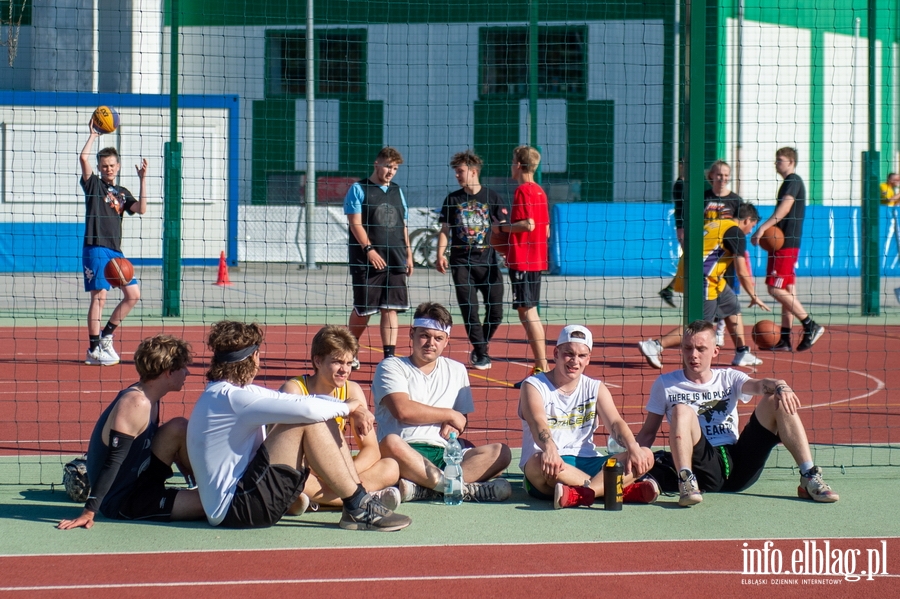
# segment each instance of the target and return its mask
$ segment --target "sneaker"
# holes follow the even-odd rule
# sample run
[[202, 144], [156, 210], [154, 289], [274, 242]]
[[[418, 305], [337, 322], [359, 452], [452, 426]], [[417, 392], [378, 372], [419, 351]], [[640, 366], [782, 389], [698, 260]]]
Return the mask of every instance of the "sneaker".
[[102, 336], [100, 339], [100, 347], [107, 355], [107, 356], [116, 361], [113, 363], [118, 363], [121, 359], [114, 349], [113, 344], [113, 338], [110, 334], [109, 336]]
[[669, 306], [673, 308], [677, 307], [674, 301], [674, 292], [670, 287], [666, 287], [658, 292], [659, 297]]
[[654, 503], [660, 495], [660, 489], [655, 479], [649, 476], [645, 476], [623, 489], [623, 503], [640, 503], [647, 504]]
[[789, 342], [782, 339], [775, 345], [768, 349], [775, 352], [794, 352]]
[[644, 356], [649, 364], [655, 368], [662, 369], [661, 354], [663, 349], [660, 343], [656, 340], [646, 340], [638, 343], [639, 350]]
[[464, 483], [464, 491], [463, 500], [467, 502], [501, 502], [507, 500], [511, 495], [512, 490], [509, 482], [503, 478], [496, 478], [487, 482]]
[[580, 486], [576, 487], [568, 486], [558, 482], [555, 487], [553, 508], [559, 509], [582, 506], [591, 506], [595, 500], [595, 492], [589, 487]]
[[492, 363], [490, 358], [485, 354], [477, 354], [474, 350], [470, 355], [470, 363], [473, 368], [477, 370], [487, 370], [491, 368]]
[[[537, 367], [533, 367], [532, 370], [530, 377], [541, 373], [544, 372], [541, 368]], [[512, 385], [514, 389], [521, 389], [522, 385], [523, 384], [525, 379], [524, 379]]]
[[361, 366], [359, 361], [357, 357], [354, 357], [351, 363], [351, 368], [354, 372], [355, 371], [359, 370]]
[[809, 329], [804, 332], [802, 340], [797, 347], [797, 351], [807, 351], [821, 338], [825, 331], [825, 328], [811, 321]]
[[86, 355], [85, 364], [92, 365], [111, 366], [119, 363], [119, 359], [114, 359], [105, 353], [102, 348], [99, 346], [92, 351], [88, 350]]
[[439, 495], [436, 491], [417, 484], [407, 479], [401, 478], [398, 483], [398, 487], [399, 493], [402, 503], [406, 503], [414, 501], [423, 501], [436, 499]]
[[703, 499], [699, 489], [698, 483], [695, 476], [690, 470], [682, 469], [679, 473], [679, 481], [678, 483], [680, 495], [678, 503], [683, 507], [688, 507], [700, 503]]
[[725, 343], [725, 334], [726, 326], [724, 320], [719, 320], [716, 325], [716, 331], [715, 335], [716, 341], [716, 345], [719, 347], [724, 347]]
[[732, 366], [757, 366], [762, 364], [764, 361], [757, 357], [748, 350], [740, 352], [737, 352], [732, 362]]
[[407, 527], [411, 524], [411, 519], [407, 516], [397, 514], [383, 505], [372, 494], [367, 494], [361, 503], [359, 509], [351, 510], [344, 506], [339, 524], [341, 528], [348, 530], [373, 530], [387, 532], [397, 531]]
[[816, 466], [806, 474], [810, 476], [805, 476], [801, 474], [800, 481], [798, 488], [798, 496], [807, 499], [811, 499], [817, 502], [831, 503], [839, 501], [839, 495], [833, 491], [829, 485], [825, 483], [822, 477], [821, 468]]
[[305, 493], [301, 493], [298, 499], [289, 508], [286, 514], [290, 516], [301, 516], [308, 510], [311, 504], [311, 500]]

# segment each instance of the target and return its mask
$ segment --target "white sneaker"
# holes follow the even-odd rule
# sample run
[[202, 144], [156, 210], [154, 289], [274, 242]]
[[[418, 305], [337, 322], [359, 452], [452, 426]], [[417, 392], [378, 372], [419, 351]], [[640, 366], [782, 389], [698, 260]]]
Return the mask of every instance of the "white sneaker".
[[94, 351], [88, 350], [86, 355], [85, 364], [90, 365], [111, 366], [119, 363], [118, 357], [113, 358], [104, 351], [102, 347], [98, 346]]
[[396, 487], [387, 487], [387, 488], [377, 491], [371, 493], [371, 495], [379, 500], [383, 506], [392, 511], [396, 510], [401, 503], [401, 495], [399, 489]]
[[764, 362], [748, 350], [741, 352], [737, 352], [732, 362], [732, 366], [755, 366], [760, 365]]
[[703, 498], [700, 492], [697, 480], [694, 474], [690, 470], [682, 469], [679, 473], [679, 505], [683, 507], [689, 507], [702, 502]]
[[725, 335], [726, 325], [724, 320], [719, 320], [716, 325], [716, 335], [715, 333], [716, 341], [716, 345], [719, 347], [724, 347], [725, 343]]
[[113, 336], [101, 336], [100, 341], [100, 347], [103, 351], [109, 358], [114, 360], [113, 364], [119, 363], [120, 359], [119, 355], [115, 352], [113, 345]]
[[652, 340], [643, 341], [638, 343], [639, 349], [646, 359], [649, 364], [655, 368], [662, 369], [661, 354], [663, 349], [660, 343], [656, 340]]

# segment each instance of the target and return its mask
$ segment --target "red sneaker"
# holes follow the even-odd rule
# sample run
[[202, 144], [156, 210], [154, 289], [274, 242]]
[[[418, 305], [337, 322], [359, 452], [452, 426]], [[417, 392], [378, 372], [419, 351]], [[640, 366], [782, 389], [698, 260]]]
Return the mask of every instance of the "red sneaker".
[[660, 490], [656, 481], [652, 478], [648, 476], [624, 488], [623, 493], [623, 503], [642, 503], [649, 504], [655, 502], [660, 494]]
[[561, 483], [557, 483], [555, 487], [554, 500], [554, 509], [583, 506], [591, 506], [595, 500], [595, 493], [591, 488], [582, 486], [578, 487], [566, 486]]

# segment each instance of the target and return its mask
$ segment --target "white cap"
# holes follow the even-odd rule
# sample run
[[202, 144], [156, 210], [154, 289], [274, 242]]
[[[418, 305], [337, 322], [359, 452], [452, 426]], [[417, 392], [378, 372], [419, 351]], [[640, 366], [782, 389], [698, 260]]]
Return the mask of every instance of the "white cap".
[[[586, 345], [590, 349], [592, 349], [593, 340], [591, 332], [586, 327], [579, 325], [568, 325], [562, 329], [557, 341], [557, 347], [565, 343], [581, 343]], [[574, 332], [578, 335], [573, 336]]]

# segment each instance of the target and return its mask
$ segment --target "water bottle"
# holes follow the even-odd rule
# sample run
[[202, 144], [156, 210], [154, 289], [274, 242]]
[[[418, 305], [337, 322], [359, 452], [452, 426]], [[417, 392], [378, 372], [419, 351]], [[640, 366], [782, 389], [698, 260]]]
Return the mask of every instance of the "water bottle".
[[608, 455], [613, 455], [627, 451], [626, 448], [620, 445], [613, 436], [611, 433], [608, 437], [607, 445]]
[[621, 510], [623, 505], [623, 476], [624, 468], [616, 459], [612, 457], [608, 459], [603, 467], [604, 483], [604, 506], [606, 510]]
[[461, 464], [463, 456], [462, 448], [457, 439], [457, 432], [452, 432], [444, 450], [444, 459], [445, 463], [444, 476], [445, 482], [444, 501], [446, 505], [460, 505], [463, 501], [463, 480]]

